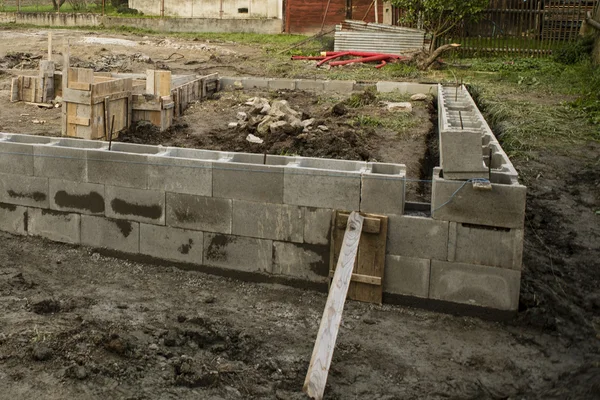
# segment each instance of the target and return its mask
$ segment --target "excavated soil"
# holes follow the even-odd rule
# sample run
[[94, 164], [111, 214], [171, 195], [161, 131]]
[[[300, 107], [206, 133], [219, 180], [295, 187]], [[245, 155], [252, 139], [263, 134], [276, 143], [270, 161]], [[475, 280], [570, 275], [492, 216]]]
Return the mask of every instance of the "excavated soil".
[[[62, 245], [31, 237], [0, 236], [0, 399], [68, 399], [302, 399], [301, 390], [326, 295], [270, 284], [247, 283], [164, 266], [143, 264], [103, 256], [91, 249]], [[600, 226], [598, 222], [600, 145], [591, 143], [566, 149], [546, 150], [529, 158], [513, 160], [528, 190], [522, 287], [520, 310], [515, 320], [500, 323], [388, 305], [380, 306], [347, 302], [326, 391], [327, 399], [600, 399]], [[84, 62], [100, 58], [105, 63], [120, 63], [124, 54], [130, 60], [118, 69], [138, 71], [161, 62], [177, 73], [196, 70], [216, 72], [219, 64], [226, 70], [261, 76], [270, 60], [247, 61], [257, 50], [248, 46], [115, 35], [110, 39], [135, 40], [137, 46], [113, 40], [96, 43], [78, 41], [93, 34], [72, 30], [55, 32], [56, 42], [70, 36], [73, 56]], [[293, 138], [274, 141], [268, 148], [269, 154], [287, 153], [408, 163], [409, 175], [420, 176], [420, 168], [430, 166], [436, 154], [427, 148], [430, 125], [410, 144], [410, 136], [395, 135], [399, 142], [388, 146], [381, 129], [346, 124], [352, 115], [342, 118], [326, 114], [340, 99], [316, 99], [305, 93], [268, 93], [285, 99], [331, 128], [313, 144]], [[245, 142], [245, 133], [227, 128], [248, 95], [234, 92], [193, 106], [172, 131], [156, 136], [141, 129], [120, 139], [182, 146], [262, 152]], [[13, 69], [0, 75], [0, 131], [54, 135], [60, 130], [60, 111], [7, 102]], [[0, 63], [6, 62], [6, 52], [27, 51], [33, 55], [16, 60], [29, 63], [45, 51], [45, 34], [39, 30], [0, 29]], [[374, 106], [363, 115], [381, 119], [382, 107]], [[174, 52], [186, 54], [182, 61], [167, 62]], [[134, 54], [148, 55], [151, 62]], [[408, 161], [403, 151], [414, 156]]]

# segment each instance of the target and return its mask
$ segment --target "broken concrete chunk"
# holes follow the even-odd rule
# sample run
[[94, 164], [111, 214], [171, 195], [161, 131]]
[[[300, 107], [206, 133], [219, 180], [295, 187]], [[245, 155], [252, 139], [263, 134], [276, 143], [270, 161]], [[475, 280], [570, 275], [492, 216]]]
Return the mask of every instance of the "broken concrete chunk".
[[262, 144], [264, 140], [252, 134], [248, 134], [246, 138], [247, 141], [251, 143]]
[[259, 97], [254, 97], [249, 100], [244, 104], [251, 106], [249, 113], [253, 115], [259, 114], [263, 114], [267, 113], [270, 109], [270, 107], [268, 99]]
[[419, 94], [415, 94], [409, 98], [413, 101], [425, 101], [428, 97], [426, 94], [422, 93], [417, 93]]
[[257, 133], [261, 135], [264, 135], [269, 132], [269, 127], [271, 123], [277, 122], [277, 119], [271, 116], [267, 116], [258, 124], [257, 129]]
[[271, 104], [271, 108], [268, 114], [271, 115], [283, 115], [287, 119], [288, 116], [292, 116], [296, 118], [300, 118], [300, 113], [296, 111], [291, 108], [286, 100], [276, 100]]
[[409, 102], [389, 102], [387, 103], [386, 103], [388, 111], [401, 112], [412, 112], [412, 104]]
[[327, 126], [323, 125], [319, 125], [318, 128], [319, 129], [323, 131], [327, 131], [330, 129]]
[[305, 120], [301, 122], [301, 123], [303, 127], [307, 127], [311, 126], [315, 123], [315, 119], [314, 118], [310, 118], [310, 119]]
[[239, 125], [238, 124], [237, 122], [232, 122], [228, 124], [228, 127], [231, 128], [235, 128]]
[[248, 120], [248, 116], [247, 113], [243, 112], [238, 112], [237, 115], [237, 119], [240, 121], [246, 121]]
[[281, 134], [288, 133], [293, 129], [290, 124], [286, 121], [278, 121], [269, 125], [270, 132], [275, 135], [279, 135]]

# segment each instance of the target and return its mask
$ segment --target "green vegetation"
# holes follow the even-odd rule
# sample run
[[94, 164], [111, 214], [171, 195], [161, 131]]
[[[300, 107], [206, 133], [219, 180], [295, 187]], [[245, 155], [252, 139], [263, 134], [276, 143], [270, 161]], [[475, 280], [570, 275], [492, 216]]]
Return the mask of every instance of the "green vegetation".
[[488, 0], [392, 0], [392, 4], [406, 12], [402, 17], [404, 23], [415, 25], [422, 25], [426, 32], [432, 36], [432, 39], [430, 51], [435, 50], [437, 38], [444, 36], [460, 23], [467, 19], [475, 19], [479, 13], [485, 9], [488, 5]]

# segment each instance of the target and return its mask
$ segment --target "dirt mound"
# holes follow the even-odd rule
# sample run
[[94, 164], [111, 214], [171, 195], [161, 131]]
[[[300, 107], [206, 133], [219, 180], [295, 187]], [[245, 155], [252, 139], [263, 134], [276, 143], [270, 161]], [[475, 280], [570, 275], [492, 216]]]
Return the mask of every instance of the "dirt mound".
[[35, 69], [39, 68], [39, 60], [43, 57], [39, 56], [35, 56], [30, 53], [18, 52], [8, 52], [4, 58], [0, 58], [0, 69]]

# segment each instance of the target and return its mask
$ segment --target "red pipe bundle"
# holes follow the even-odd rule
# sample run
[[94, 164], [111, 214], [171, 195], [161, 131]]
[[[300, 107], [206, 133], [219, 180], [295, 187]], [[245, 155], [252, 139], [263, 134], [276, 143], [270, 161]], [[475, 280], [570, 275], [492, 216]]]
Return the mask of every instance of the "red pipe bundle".
[[[345, 65], [353, 63], [363, 63], [380, 61], [381, 63], [376, 66], [377, 69], [384, 67], [388, 61], [395, 60], [399, 60], [407, 59], [407, 57], [391, 54], [357, 51], [336, 51], [332, 52], [325, 52], [321, 53], [321, 56], [293, 56], [291, 60], [313, 60], [320, 61], [316, 64], [317, 68], [328, 62], [330, 67]], [[339, 58], [346, 57], [344, 56], [360, 57], [347, 60], [337, 61], [331, 61]]]

